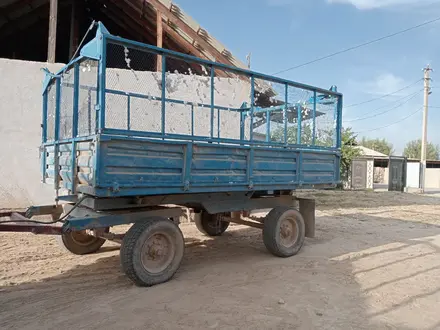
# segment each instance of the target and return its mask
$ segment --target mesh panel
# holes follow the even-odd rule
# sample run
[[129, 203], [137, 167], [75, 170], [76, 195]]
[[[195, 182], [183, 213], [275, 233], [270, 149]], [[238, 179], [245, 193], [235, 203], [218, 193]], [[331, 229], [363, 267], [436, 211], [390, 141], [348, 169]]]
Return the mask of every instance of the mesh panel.
[[[305, 145], [311, 145], [313, 140], [313, 112], [309, 110], [313, 109], [313, 91], [307, 90], [288, 85], [288, 97], [287, 95], [289, 111], [288, 120], [288, 143], [295, 144], [299, 143]], [[301, 122], [301, 127], [300, 134], [301, 132], [300, 140], [298, 140], [298, 123]]]
[[97, 103], [97, 89], [98, 67], [98, 61], [92, 60], [86, 60], [80, 63], [79, 78], [79, 89], [78, 112], [78, 136], [85, 136], [95, 134], [96, 122], [96, 115], [95, 106]]
[[[285, 85], [280, 83], [259, 79], [254, 79], [253, 111], [252, 130], [252, 141], [269, 141], [273, 143], [284, 143], [284, 115], [283, 110], [285, 102]], [[250, 140], [250, 129], [251, 119], [250, 102], [248, 108], [245, 119], [245, 139]]]
[[[167, 105], [166, 118], [166, 126], [165, 124], [167, 134], [174, 134], [191, 135], [192, 133], [191, 125], [192, 111], [193, 106], [182, 104], [170, 103]], [[207, 115], [209, 111], [205, 111]]]
[[[215, 69], [214, 90], [214, 103], [216, 107], [218, 107], [214, 113], [214, 137], [218, 137], [226, 139], [240, 139], [242, 107], [244, 103], [250, 103], [250, 81], [248, 76], [230, 71]], [[249, 125], [247, 125], [247, 131], [249, 131]]]
[[[211, 79], [211, 68], [205, 65], [169, 56], [164, 57], [145, 50], [109, 43], [107, 47], [106, 96], [106, 127], [118, 129], [158, 133], [173, 134], [230, 139], [250, 139], [252, 122], [253, 141], [268, 141], [281, 144], [285, 143], [284, 127], [287, 121], [287, 143], [295, 145], [298, 141], [297, 132], [301, 131], [300, 143], [304, 145], [334, 146], [334, 115], [337, 102], [321, 101], [323, 95], [317, 95], [315, 128], [313, 123], [314, 103], [313, 92], [281, 83], [255, 78], [253, 101], [254, 115], [250, 119], [251, 99], [251, 78], [244, 74], [237, 74], [233, 71], [215, 68], [213, 79]], [[96, 99], [90, 100], [95, 93], [84, 98], [91, 106], [92, 112]], [[162, 81], [162, 66], [165, 60], [165, 82]], [[213, 91], [214, 110], [211, 117], [211, 95]], [[162, 124], [162, 109], [165, 109], [165, 120]], [[163, 93], [165, 97], [165, 104], [161, 104]], [[302, 124], [298, 130], [299, 119]], [[287, 108], [285, 117], [283, 109]]]
[[[107, 45], [106, 96], [106, 127], [118, 129], [127, 129], [154, 132], [161, 132], [161, 95], [162, 93], [161, 56], [153, 53], [111, 43]], [[158, 65], [160, 67], [159, 71], [155, 71]]]
[[[268, 141], [278, 143], [284, 143], [284, 112], [286, 88], [284, 84], [257, 79], [255, 80], [254, 107], [254, 119], [253, 140], [262, 141]], [[267, 131], [269, 128], [269, 139]]]
[[74, 90], [74, 85], [73, 87], [74, 79], [74, 72], [73, 68], [71, 68], [64, 73], [63, 74], [61, 79], [60, 102], [59, 135], [60, 139], [66, 139], [72, 137], [73, 120], [73, 112]]
[[206, 66], [170, 57], [166, 57], [166, 89], [165, 94], [167, 99], [166, 106], [166, 121], [165, 125], [167, 133], [171, 133], [191, 135], [191, 106], [193, 111], [194, 129], [194, 135], [206, 137], [211, 137], [211, 69]]
[[47, 92], [47, 120], [46, 124], [47, 136], [47, 141], [54, 141], [55, 137], [54, 135], [55, 133], [55, 121], [56, 99], [56, 88], [55, 79], [53, 79], [49, 85], [46, 92]]
[[130, 129], [137, 131], [147, 131], [151, 132], [160, 133], [161, 131], [161, 101], [152, 100], [147, 100], [134, 97], [130, 97]]
[[328, 95], [317, 93], [316, 118], [316, 128], [315, 145], [319, 146], [330, 147], [335, 146], [335, 140], [336, 126], [335, 113], [337, 110], [337, 106], [338, 98]]

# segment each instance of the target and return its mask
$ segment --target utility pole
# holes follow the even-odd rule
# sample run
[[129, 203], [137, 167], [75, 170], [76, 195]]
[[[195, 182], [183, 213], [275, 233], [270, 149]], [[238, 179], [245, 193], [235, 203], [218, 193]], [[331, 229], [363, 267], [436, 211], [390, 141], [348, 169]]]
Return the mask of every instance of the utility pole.
[[426, 163], [427, 145], [427, 132], [428, 110], [428, 98], [431, 92], [430, 87], [430, 71], [433, 71], [428, 64], [424, 69], [424, 95], [423, 118], [422, 132], [421, 155], [421, 164], [420, 187], [420, 192], [424, 194], [425, 184]]

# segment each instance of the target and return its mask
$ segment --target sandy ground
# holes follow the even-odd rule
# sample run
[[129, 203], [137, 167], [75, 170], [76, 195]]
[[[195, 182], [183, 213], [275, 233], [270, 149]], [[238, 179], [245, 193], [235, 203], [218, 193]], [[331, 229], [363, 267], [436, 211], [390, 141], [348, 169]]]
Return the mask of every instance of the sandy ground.
[[339, 192], [315, 192], [318, 206], [316, 239], [307, 239], [302, 251], [295, 257], [283, 259], [267, 254], [259, 230], [233, 225], [222, 237], [211, 239], [201, 236], [192, 224], [183, 224], [182, 229], [188, 242], [183, 263], [173, 280], [151, 288], [134, 287], [120, 270], [118, 250], [110, 243], [105, 245], [102, 253], [83, 257], [66, 254], [61, 250], [53, 237], [24, 234], [0, 234], [0, 329], [263, 329], [440, 329], [440, 199], [436, 197], [391, 193]]

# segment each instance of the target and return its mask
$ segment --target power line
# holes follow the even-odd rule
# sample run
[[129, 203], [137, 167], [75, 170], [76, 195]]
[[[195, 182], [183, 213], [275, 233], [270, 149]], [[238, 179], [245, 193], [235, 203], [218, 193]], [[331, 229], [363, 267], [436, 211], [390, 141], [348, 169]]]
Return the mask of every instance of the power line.
[[346, 108], [352, 107], [364, 104], [390, 96], [406, 89], [413, 86], [419, 82], [423, 80], [424, 79], [418, 79], [417, 81], [413, 82], [413, 83], [391, 93], [385, 94], [379, 97], [370, 99], [359, 103], [351, 104], [343, 107]]
[[398, 121], [392, 123], [388, 125], [377, 128], [372, 129], [368, 130], [366, 130], [358, 132], [354, 132], [354, 134], [358, 134], [368, 132], [374, 131], [389, 127], [398, 123], [402, 122], [407, 119], [419, 112], [424, 108], [422, 107], [420, 107], [414, 112], [407, 116], [403, 118]]
[[[367, 116], [349, 120], [345, 120], [344, 122], [353, 122], [362, 120], [376, 117], [383, 114], [387, 113], [407, 103], [411, 100], [415, 98], [423, 89], [404, 97], [405, 98], [409, 97], [408, 99], [386, 110], [376, 114], [374, 114]], [[385, 107], [381, 107], [374, 110], [373, 111], [373, 112], [380, 109], [384, 108]]]
[[272, 74], [272, 75], [276, 75], [308, 65], [343, 53], [353, 50], [375, 43], [407, 32], [427, 25], [435, 22], [440, 21], [440, 17], [422, 23], [394, 33], [387, 35], [381, 37], [364, 43], [341, 50], [313, 60], [304, 63]]

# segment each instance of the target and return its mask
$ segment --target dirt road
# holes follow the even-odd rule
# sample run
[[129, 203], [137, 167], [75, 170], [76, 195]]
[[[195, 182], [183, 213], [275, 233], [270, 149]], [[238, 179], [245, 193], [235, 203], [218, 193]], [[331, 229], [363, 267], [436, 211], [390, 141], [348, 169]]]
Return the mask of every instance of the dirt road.
[[317, 196], [318, 210], [316, 239], [307, 239], [301, 252], [295, 257], [284, 259], [274, 257], [266, 252], [258, 230], [233, 225], [222, 237], [213, 240], [200, 235], [193, 225], [181, 225], [188, 243], [183, 264], [172, 281], [150, 288], [140, 288], [133, 286], [120, 270], [118, 251], [110, 244], [106, 244], [103, 253], [82, 257], [65, 254], [53, 238], [23, 234], [0, 234], [0, 329], [298, 329], [440, 329], [440, 198], [388, 193], [319, 192]]

